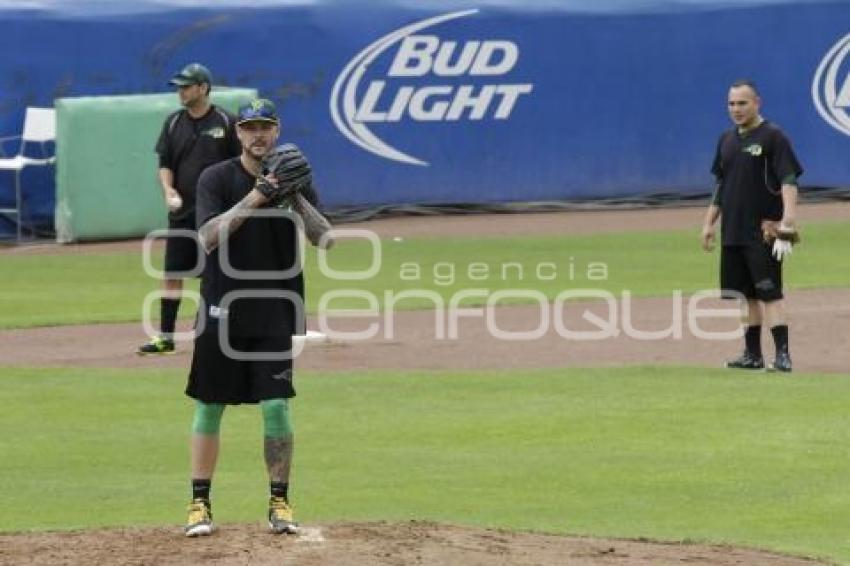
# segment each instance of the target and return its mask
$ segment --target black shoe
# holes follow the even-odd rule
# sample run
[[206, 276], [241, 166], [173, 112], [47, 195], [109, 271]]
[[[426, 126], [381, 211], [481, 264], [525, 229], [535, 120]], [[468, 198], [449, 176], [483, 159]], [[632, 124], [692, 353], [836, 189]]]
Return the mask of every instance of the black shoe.
[[757, 356], [748, 351], [745, 350], [739, 357], [729, 361], [727, 361], [725, 367], [731, 369], [737, 369], [760, 370], [765, 368], [762, 356]]
[[137, 351], [138, 355], [146, 355], [171, 354], [175, 353], [175, 342], [171, 339], [165, 338], [158, 336], [151, 339], [151, 341], [139, 347]]
[[784, 372], [792, 372], [792, 364], [791, 360], [790, 355], [787, 351], [778, 351], [775, 359], [772, 365], [768, 369], [769, 371]]

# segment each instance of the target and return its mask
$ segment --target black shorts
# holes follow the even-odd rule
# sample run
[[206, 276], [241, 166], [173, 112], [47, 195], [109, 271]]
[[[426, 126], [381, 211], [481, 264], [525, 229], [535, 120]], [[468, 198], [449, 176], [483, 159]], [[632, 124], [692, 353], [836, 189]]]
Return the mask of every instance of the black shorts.
[[175, 220], [169, 219], [169, 230], [188, 230], [195, 234], [191, 238], [183, 235], [166, 238], [164, 269], [165, 274], [176, 279], [200, 276], [201, 271], [199, 263], [199, 246], [194, 221], [194, 214], [188, 218], [181, 220]]
[[735, 298], [735, 294], [728, 291], [735, 291], [742, 294], [747, 298], [767, 302], [783, 299], [781, 263], [772, 256], [772, 245], [761, 242], [753, 242], [752, 244], [737, 246], [723, 246], [721, 250], [720, 281], [722, 296], [726, 298]]
[[[232, 404], [253, 403], [268, 399], [290, 398], [295, 396], [293, 380], [293, 363], [291, 358], [271, 361], [247, 361], [234, 359], [223, 352], [219, 344], [218, 332], [213, 329], [196, 337], [193, 358], [186, 391], [188, 396], [206, 403]], [[240, 352], [259, 352], [278, 353], [290, 350], [292, 342], [291, 336], [254, 338], [230, 337], [230, 347]]]

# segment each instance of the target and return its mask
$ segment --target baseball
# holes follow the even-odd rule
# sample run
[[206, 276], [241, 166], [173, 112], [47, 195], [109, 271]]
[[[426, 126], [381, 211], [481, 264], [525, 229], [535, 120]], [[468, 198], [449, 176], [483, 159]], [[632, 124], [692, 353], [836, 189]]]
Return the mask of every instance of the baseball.
[[174, 196], [168, 197], [167, 201], [167, 205], [170, 211], [174, 211], [178, 210], [182, 205], [182, 199], [178, 196]]

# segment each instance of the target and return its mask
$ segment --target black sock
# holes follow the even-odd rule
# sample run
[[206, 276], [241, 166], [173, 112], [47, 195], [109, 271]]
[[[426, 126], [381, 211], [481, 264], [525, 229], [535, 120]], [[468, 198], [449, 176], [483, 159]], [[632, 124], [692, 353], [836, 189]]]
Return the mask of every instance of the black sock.
[[173, 299], [161, 298], [161, 331], [164, 338], [172, 339], [175, 330], [177, 314], [179, 309], [180, 299]]
[[748, 326], [745, 333], [745, 338], [746, 350], [757, 357], [762, 357], [761, 340], [761, 325], [755, 325], [753, 326]]
[[282, 482], [270, 481], [270, 492], [273, 497], [281, 497], [288, 501], [288, 482]]
[[777, 353], [780, 351], [788, 352], [789, 349], [788, 326], [784, 324], [778, 325], [771, 328], [771, 332], [773, 336]]
[[208, 501], [210, 500], [211, 480], [209, 479], [192, 479], [192, 498], [196, 499], [200, 498]]

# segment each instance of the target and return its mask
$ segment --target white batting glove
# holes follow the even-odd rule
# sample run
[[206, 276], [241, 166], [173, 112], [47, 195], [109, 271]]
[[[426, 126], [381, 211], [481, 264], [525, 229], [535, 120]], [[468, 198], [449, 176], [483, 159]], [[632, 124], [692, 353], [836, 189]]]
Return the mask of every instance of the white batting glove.
[[772, 254], [778, 261], [782, 261], [786, 257], [791, 255], [793, 248], [793, 246], [791, 242], [787, 240], [782, 240], [777, 238], [773, 244], [772, 250]]

